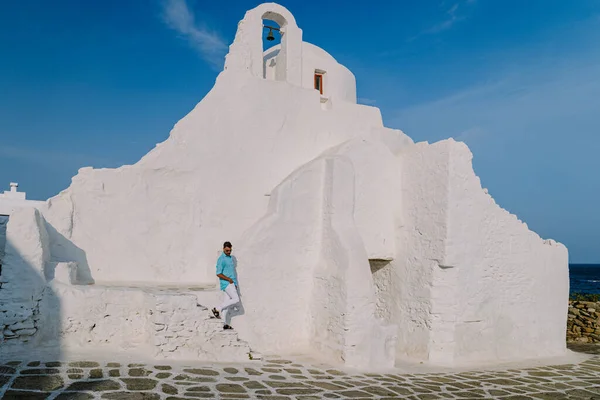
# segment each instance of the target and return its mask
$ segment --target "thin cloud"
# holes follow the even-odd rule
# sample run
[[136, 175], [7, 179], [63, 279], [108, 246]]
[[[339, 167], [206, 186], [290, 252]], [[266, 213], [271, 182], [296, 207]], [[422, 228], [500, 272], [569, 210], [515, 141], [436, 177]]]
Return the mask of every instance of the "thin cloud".
[[56, 167], [83, 167], [87, 166], [104, 167], [111, 167], [123, 165], [123, 163], [117, 160], [85, 154], [77, 153], [57, 152], [39, 149], [14, 146], [10, 145], [2, 145], [0, 148], [0, 157], [19, 161], [27, 163], [36, 164], [51, 168]]
[[368, 98], [359, 97], [358, 100], [357, 98], [359, 104], [369, 105], [373, 105], [376, 104], [376, 100]]
[[[550, 131], [556, 141], [563, 130], [572, 129], [577, 135], [577, 140], [582, 140], [583, 135], [589, 135], [600, 89], [600, 79], [597, 73], [600, 64], [600, 60], [589, 59], [562, 64], [556, 63], [548, 68], [537, 63], [529, 66], [521, 65], [518, 73], [506, 72], [502, 78], [491, 84], [484, 84], [465, 89], [446, 97], [400, 109], [388, 119], [390, 126], [402, 129], [417, 140], [437, 141], [451, 136], [464, 141], [471, 145], [489, 142], [490, 146], [486, 151], [497, 153], [502, 148], [497, 144], [525, 140], [530, 137], [544, 136], [543, 132], [549, 132], [543, 141], [550, 140]], [[571, 133], [571, 140], [576, 135]]]
[[448, 8], [445, 12], [445, 18], [440, 22], [424, 30], [413, 37], [410, 38], [409, 41], [413, 41], [420, 37], [424, 35], [432, 35], [437, 34], [450, 29], [457, 23], [466, 20], [466, 16], [461, 14], [459, 11], [463, 8], [462, 5], [465, 4], [474, 5], [476, 2], [476, 0], [463, 0], [455, 3]]
[[224, 57], [227, 51], [227, 45], [224, 39], [219, 34], [208, 29], [205, 24], [198, 20], [188, 5], [187, 0], [164, 0], [163, 5], [163, 18], [165, 23], [172, 29], [187, 40], [191, 46], [198, 52], [198, 54], [214, 68], [218, 70], [222, 69], [224, 61]]
[[457, 11], [459, 8], [459, 3], [455, 3], [450, 9], [446, 11], [447, 16], [445, 20], [424, 31], [424, 33], [428, 34], [432, 34], [441, 32], [451, 28], [455, 23], [460, 21], [464, 19], [464, 17], [460, 17], [457, 15]]
[[469, 145], [473, 145], [477, 141], [483, 139], [489, 132], [477, 126], [474, 126], [463, 131], [458, 134], [455, 139], [458, 141], [466, 142]]

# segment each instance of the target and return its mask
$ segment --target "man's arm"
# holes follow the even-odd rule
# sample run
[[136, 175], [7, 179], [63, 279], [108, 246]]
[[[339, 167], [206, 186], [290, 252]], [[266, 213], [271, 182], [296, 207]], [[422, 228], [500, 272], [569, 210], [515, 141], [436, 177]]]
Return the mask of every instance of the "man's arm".
[[223, 274], [224, 265], [221, 259], [220, 258], [217, 264], [217, 277], [219, 277], [221, 279], [228, 281], [229, 283], [233, 283], [233, 280]]
[[233, 282], [234, 281], [230, 278], [221, 273], [217, 274], [217, 276], [221, 279], [225, 280], [232, 284]]

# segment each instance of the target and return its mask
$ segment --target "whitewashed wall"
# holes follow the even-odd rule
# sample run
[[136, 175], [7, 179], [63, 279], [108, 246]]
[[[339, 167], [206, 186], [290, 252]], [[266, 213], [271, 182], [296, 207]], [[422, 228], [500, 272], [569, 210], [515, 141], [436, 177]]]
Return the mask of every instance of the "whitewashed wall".
[[[333, 102], [339, 101], [351, 103], [357, 103], [356, 86], [356, 81], [353, 73], [347, 68], [339, 63], [328, 53], [324, 50], [310, 43], [302, 42], [302, 77], [301, 86], [310, 90], [314, 90], [314, 77], [317, 70], [324, 74], [323, 79], [323, 85], [324, 91], [322, 97], [330, 100]], [[282, 58], [280, 56], [281, 46], [277, 45], [270, 48], [264, 52], [264, 69], [263, 76], [269, 80], [276, 80], [276, 71], [278, 63]]]
[[396, 360], [394, 350], [396, 328], [375, 317], [375, 293], [366, 251], [354, 220], [355, 180], [353, 162], [346, 156], [323, 156], [297, 170], [283, 181], [273, 192], [268, 213], [243, 236], [245, 245], [239, 252], [240, 277], [245, 313], [239, 320], [237, 328], [253, 345], [281, 354], [307, 353], [358, 368], [391, 368]]
[[27, 208], [31, 207], [36, 208], [42, 211], [45, 210], [46, 202], [42, 201], [30, 200], [26, 200], [24, 191], [15, 193], [23, 196], [14, 196], [6, 195], [6, 191], [5, 194], [0, 194], [0, 216], [9, 216], [17, 210], [23, 208]]
[[566, 348], [565, 329], [567, 320], [569, 287], [568, 270], [568, 253], [566, 247], [552, 240], [543, 240], [515, 215], [499, 207], [487, 192], [473, 172], [471, 163], [472, 155], [466, 145], [448, 140], [447, 144], [449, 151], [449, 225], [446, 264], [457, 267], [453, 284], [456, 289], [454, 299], [457, 310], [454, 357], [465, 362], [474, 362], [491, 359], [500, 360], [514, 360], [544, 356], [552, 357], [564, 354]]
[[[328, 111], [321, 110], [319, 93], [284, 83], [251, 78], [232, 70], [220, 75], [214, 88], [198, 106], [175, 126], [168, 140], [160, 144], [136, 164], [115, 169], [81, 169], [69, 188], [48, 201], [47, 221], [57, 230], [58, 235], [52, 235], [53, 255], [60, 261], [74, 260], [88, 265], [95, 281], [127, 281], [215, 283], [214, 258], [223, 241], [229, 240], [239, 247], [240, 234], [264, 214], [268, 201], [267, 194], [292, 171], [329, 148], [382, 125], [379, 109], [341, 102]], [[63, 236], [75, 246], [70, 250], [63, 240]]]
[[314, 76], [315, 70], [320, 70], [325, 72], [323, 79], [323, 97], [330, 99], [334, 102], [339, 101], [353, 103], [357, 103], [356, 84], [354, 74], [344, 66], [340, 64], [328, 53], [324, 50], [310, 43], [304, 42], [303, 49], [302, 86], [308, 89], [314, 89]]
[[471, 164], [472, 155], [464, 143], [458, 143], [450, 139], [430, 145], [422, 143], [406, 148], [402, 155], [404, 225], [400, 232], [401, 250], [393, 264], [394, 283], [398, 289], [398, 307], [392, 311], [399, 326], [398, 356], [447, 365], [502, 362], [560, 355], [566, 352], [565, 333], [568, 293], [568, 260], [566, 248], [557, 242], [543, 240], [514, 216], [499, 207], [481, 186]]

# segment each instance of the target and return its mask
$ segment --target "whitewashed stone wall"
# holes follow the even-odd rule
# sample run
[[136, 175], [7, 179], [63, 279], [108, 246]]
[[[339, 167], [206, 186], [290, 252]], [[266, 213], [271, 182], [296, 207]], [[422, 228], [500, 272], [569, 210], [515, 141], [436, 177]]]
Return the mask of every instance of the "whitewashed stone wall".
[[[6, 240], [6, 231], [8, 220], [8, 216], [6, 216], [0, 215], [0, 265], [2, 265], [2, 261], [4, 257]], [[0, 289], [1, 287], [1, 283], [2, 283], [0, 278]], [[1, 277], [1, 273], [0, 271], [0, 275]]]
[[5, 350], [47, 347], [56, 349], [56, 354], [92, 347], [97, 350], [130, 352], [142, 356], [154, 354], [156, 358], [179, 359], [199, 359], [217, 361], [247, 361], [251, 352], [249, 345], [238, 338], [237, 332], [222, 331], [223, 321], [210, 318], [210, 309], [216, 301], [215, 296], [204, 296], [206, 305], [201, 305], [195, 293], [173, 293], [133, 287], [113, 287], [79, 284], [76, 264], [51, 261], [46, 224], [38, 210], [31, 208], [15, 210], [6, 226], [6, 248], [0, 288], [0, 342]]
[[[222, 330], [223, 321], [209, 317], [212, 304], [203, 305], [198, 303], [198, 298], [194, 292], [175, 292], [158, 288], [112, 287], [93, 285], [70, 285], [58, 282], [52, 282], [41, 306], [42, 322], [40, 336], [46, 342], [53, 340], [66, 351], [74, 352], [91, 347], [97, 350], [116, 351], [145, 356], [152, 355], [158, 359], [198, 359], [210, 361], [248, 361], [251, 350], [248, 344], [238, 338], [237, 332]], [[53, 311], [50, 306], [58, 303], [62, 304], [60, 310]]]
[[38, 329], [39, 313], [39, 304], [45, 288], [44, 271], [45, 264], [49, 259], [48, 239], [43, 219], [38, 211], [32, 208], [24, 208], [16, 211], [12, 214], [6, 228], [6, 241], [2, 269], [0, 293], [0, 341], [15, 341], [28, 342]]
[[199, 305], [197, 296], [191, 293], [178, 295], [166, 294], [155, 294], [156, 307], [152, 314], [156, 332], [154, 339], [157, 353], [157, 357], [169, 359], [177, 358], [182, 359], [196, 359], [222, 361], [248, 361], [251, 350], [246, 342], [239, 340], [237, 332], [223, 330], [223, 321], [209, 316], [212, 305]]

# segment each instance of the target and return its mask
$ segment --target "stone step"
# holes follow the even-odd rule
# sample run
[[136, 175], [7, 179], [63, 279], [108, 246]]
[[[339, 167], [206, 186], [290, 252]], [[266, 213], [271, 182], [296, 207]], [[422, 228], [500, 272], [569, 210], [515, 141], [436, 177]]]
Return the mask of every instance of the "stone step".
[[248, 343], [240, 339], [235, 330], [223, 330], [223, 320], [211, 317], [210, 308], [199, 303], [197, 297], [192, 294], [163, 293], [153, 295], [156, 302], [156, 314], [154, 315], [156, 356], [160, 358], [173, 359], [200, 359], [208, 361], [229, 362], [241, 362], [255, 359]]

